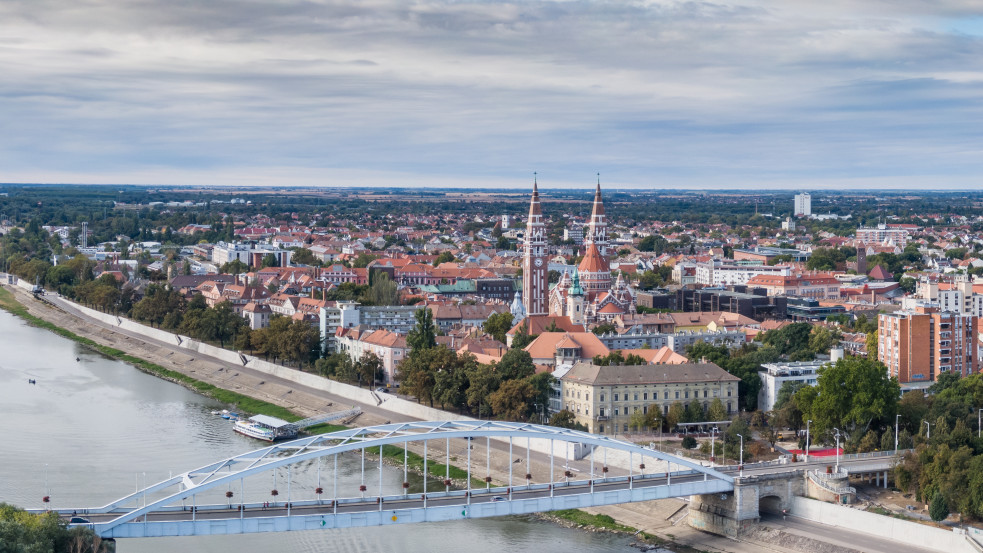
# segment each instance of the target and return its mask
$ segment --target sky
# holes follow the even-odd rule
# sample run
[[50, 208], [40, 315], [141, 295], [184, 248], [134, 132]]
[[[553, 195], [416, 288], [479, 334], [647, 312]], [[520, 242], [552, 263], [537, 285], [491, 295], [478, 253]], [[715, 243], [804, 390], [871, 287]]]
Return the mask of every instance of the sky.
[[979, 188], [983, 181], [983, 2], [977, 0], [528, 1], [518, 2], [363, 0], [3, 0], [0, 4], [0, 182], [214, 185], [524, 188], [537, 172], [541, 188], [590, 188], [598, 178], [608, 188], [816, 189]]

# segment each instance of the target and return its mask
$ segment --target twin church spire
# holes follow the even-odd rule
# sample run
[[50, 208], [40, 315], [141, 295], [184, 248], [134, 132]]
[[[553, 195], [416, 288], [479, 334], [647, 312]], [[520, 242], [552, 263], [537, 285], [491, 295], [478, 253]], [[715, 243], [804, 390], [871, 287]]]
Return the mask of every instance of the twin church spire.
[[[545, 223], [543, 219], [538, 187], [538, 179], [534, 172], [534, 183], [526, 229], [523, 262], [523, 305], [528, 316], [550, 315], [547, 248]], [[609, 247], [607, 235], [607, 224], [600, 187], [599, 173], [590, 222], [584, 244], [587, 252], [580, 271], [584, 278], [584, 289], [592, 296], [591, 292], [598, 292], [610, 288], [609, 255]], [[580, 278], [578, 274], [578, 291]]]

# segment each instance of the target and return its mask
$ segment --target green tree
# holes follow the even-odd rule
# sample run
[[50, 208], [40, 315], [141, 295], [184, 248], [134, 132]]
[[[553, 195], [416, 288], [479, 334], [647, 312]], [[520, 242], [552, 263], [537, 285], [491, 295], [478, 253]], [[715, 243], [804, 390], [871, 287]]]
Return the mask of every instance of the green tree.
[[489, 396], [499, 388], [501, 379], [494, 367], [490, 365], [480, 364], [467, 372], [468, 384], [466, 392], [466, 402], [470, 410], [479, 417], [491, 415], [491, 407], [488, 401]]
[[813, 327], [809, 335], [808, 346], [811, 351], [816, 354], [828, 353], [832, 347], [838, 345], [842, 336], [837, 329], [823, 326], [818, 326]]
[[535, 372], [535, 366], [529, 353], [524, 350], [512, 348], [507, 351], [497, 365], [497, 371], [503, 381], [522, 379], [532, 376]]
[[711, 421], [720, 421], [727, 420], [727, 411], [722, 401], [719, 398], [715, 398], [709, 405], [707, 411], [706, 420]]
[[436, 330], [433, 318], [433, 312], [428, 308], [424, 307], [415, 311], [416, 325], [410, 331], [407, 336], [407, 345], [410, 347], [410, 356], [415, 352], [432, 348], [436, 346]]
[[400, 304], [397, 284], [390, 279], [388, 273], [380, 271], [368, 289], [360, 299], [366, 304], [381, 306], [399, 305]]
[[452, 262], [456, 259], [454, 255], [448, 251], [443, 251], [436, 257], [433, 263], [433, 266], [436, 267], [443, 263], [447, 263]]
[[606, 323], [595, 326], [592, 330], [593, 333], [600, 336], [601, 335], [610, 334], [616, 332], [616, 328], [613, 324], [609, 323]]
[[[884, 365], [876, 361], [852, 357], [838, 360], [835, 364], [825, 366], [818, 371], [817, 386], [800, 389], [795, 396], [805, 416], [813, 421], [811, 429], [818, 435], [830, 431], [836, 426], [848, 435], [858, 432], [862, 435], [872, 428], [894, 423], [893, 418], [897, 411], [900, 386], [895, 378], [890, 378]], [[798, 401], [801, 396], [808, 401]]]
[[272, 253], [267, 253], [269, 254], [264, 255], [261, 262], [261, 268], [275, 267], [279, 266], [279, 262], [277, 256]]
[[373, 386], [378, 382], [384, 381], [385, 377], [384, 366], [383, 361], [374, 353], [370, 352], [363, 354], [357, 365], [358, 386], [361, 387], [363, 382]]
[[299, 247], [297, 248], [292, 248], [291, 261], [292, 264], [301, 265], [314, 265], [316, 261], [318, 261], [311, 250], [306, 248]]
[[552, 415], [549, 422], [550, 426], [584, 431], [588, 430], [587, 426], [577, 422], [574, 413], [566, 409], [563, 409]]
[[948, 503], [944, 495], [940, 492], [936, 492], [933, 497], [930, 504], [929, 513], [932, 520], [938, 523], [948, 518], [950, 512]]
[[677, 401], [672, 403], [667, 414], [666, 413], [665, 420], [668, 431], [672, 432], [679, 422], [685, 422], [686, 414], [686, 407], [681, 402]]
[[510, 421], [523, 421], [528, 419], [537, 395], [537, 391], [527, 379], [504, 380], [496, 392], [492, 393], [489, 399], [493, 412], [499, 418]]
[[507, 311], [505, 312], [492, 314], [483, 324], [483, 330], [498, 341], [504, 343], [506, 342], [506, 333], [513, 327], [513, 315]]

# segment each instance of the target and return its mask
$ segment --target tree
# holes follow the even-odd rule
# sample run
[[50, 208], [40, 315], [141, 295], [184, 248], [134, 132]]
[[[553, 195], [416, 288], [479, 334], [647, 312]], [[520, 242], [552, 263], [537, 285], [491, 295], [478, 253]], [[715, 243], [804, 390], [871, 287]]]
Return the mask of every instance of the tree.
[[224, 274], [233, 274], [233, 275], [247, 272], [249, 269], [248, 265], [237, 258], [222, 265], [219, 269], [220, 272]]
[[512, 348], [506, 352], [496, 366], [498, 374], [503, 381], [522, 379], [526, 378], [535, 374], [535, 366], [529, 353], [521, 349]]
[[364, 303], [380, 306], [398, 305], [400, 304], [397, 284], [390, 279], [388, 273], [380, 271], [366, 292], [363, 297]]
[[932, 520], [938, 523], [948, 518], [950, 511], [948, 503], [944, 495], [940, 492], [936, 492], [931, 501], [929, 509], [929, 513]]
[[510, 421], [520, 421], [527, 420], [537, 393], [531, 383], [526, 379], [505, 380], [498, 390], [489, 396], [489, 402], [495, 415], [502, 419]]
[[620, 350], [613, 350], [607, 356], [595, 355], [591, 363], [600, 366], [635, 365], [646, 365], [648, 361], [636, 354], [630, 354], [625, 358]]
[[433, 266], [436, 267], [443, 263], [453, 262], [456, 259], [454, 255], [448, 251], [442, 251], [436, 258], [433, 263]]
[[871, 332], [868, 332], [865, 341], [866, 343], [867, 359], [877, 359], [879, 355], [878, 336], [879, 331], [875, 329]]
[[410, 355], [417, 351], [428, 349], [432, 348], [436, 346], [436, 331], [433, 319], [433, 312], [428, 308], [424, 307], [415, 311], [416, 325], [410, 331], [407, 336], [407, 344], [411, 350]]
[[291, 256], [291, 263], [301, 265], [314, 265], [317, 260], [312, 251], [306, 248], [299, 247], [297, 248], [292, 248], [293, 252]]
[[616, 329], [614, 325], [610, 323], [605, 323], [597, 326], [592, 329], [593, 334], [600, 335], [610, 334], [615, 333]]
[[686, 410], [685, 406], [680, 402], [676, 400], [670, 407], [668, 412], [665, 417], [667, 428], [670, 432], [681, 422], [685, 422]]
[[264, 255], [261, 262], [261, 268], [275, 267], [279, 266], [279, 261], [277, 256], [272, 253], [267, 253], [269, 254]]
[[358, 384], [361, 388], [363, 381], [374, 386], [376, 381], [383, 381], [385, 378], [384, 366], [383, 361], [375, 354], [370, 352], [363, 354], [357, 365]]
[[466, 402], [470, 410], [475, 413], [480, 417], [491, 415], [491, 408], [488, 402], [488, 397], [500, 387], [501, 379], [496, 370], [490, 365], [480, 364], [473, 368], [467, 372], [468, 386], [466, 392]]
[[779, 389], [776, 395], [776, 399], [772, 409], [776, 410], [781, 410], [792, 398], [797, 391], [808, 385], [804, 382], [800, 381], [785, 381]]
[[528, 319], [526, 319], [525, 324], [520, 325], [513, 336], [512, 342], [510, 347], [513, 349], [522, 349], [534, 341], [539, 335], [528, 335]]
[[714, 398], [707, 409], [706, 420], [711, 421], [720, 421], [727, 420], [727, 412], [720, 398]]
[[589, 430], [586, 426], [576, 421], [575, 415], [570, 411], [566, 409], [563, 409], [552, 415], [549, 421], [550, 426], [585, 431]]
[[[835, 427], [845, 431], [849, 435], [855, 432], [864, 434], [872, 427], [892, 425], [900, 394], [900, 386], [896, 378], [890, 378], [884, 365], [874, 360], [850, 357], [838, 360], [835, 364], [827, 365], [819, 370], [816, 386], [803, 388], [794, 395], [805, 416], [813, 421], [812, 428], [817, 435], [830, 431]], [[808, 400], [799, 402], [800, 396]]]
[[764, 333], [762, 341], [766, 344], [774, 346], [780, 355], [789, 355], [797, 351], [808, 349], [810, 336], [812, 328], [812, 324], [804, 323], [794, 323]]
[[817, 354], [828, 353], [832, 347], [838, 344], [842, 336], [837, 329], [823, 326], [818, 326], [813, 327], [809, 335], [808, 346], [811, 351]]
[[506, 342], [506, 333], [513, 327], [513, 315], [507, 311], [505, 312], [492, 314], [483, 324], [484, 331], [493, 337], [498, 341], [504, 343]]

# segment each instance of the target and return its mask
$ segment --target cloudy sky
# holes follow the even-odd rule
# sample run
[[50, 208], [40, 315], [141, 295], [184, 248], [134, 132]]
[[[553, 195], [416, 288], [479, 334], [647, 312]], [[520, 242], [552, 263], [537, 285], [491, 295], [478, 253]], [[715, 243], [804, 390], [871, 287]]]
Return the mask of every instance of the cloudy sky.
[[517, 2], [363, 0], [3, 0], [0, 4], [0, 182], [526, 187], [536, 170], [544, 187], [590, 186], [599, 171], [605, 186], [653, 188], [979, 188], [983, 181], [983, 4], [978, 0], [745, 0], [598, 2], [583, 1]]

